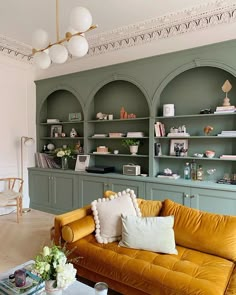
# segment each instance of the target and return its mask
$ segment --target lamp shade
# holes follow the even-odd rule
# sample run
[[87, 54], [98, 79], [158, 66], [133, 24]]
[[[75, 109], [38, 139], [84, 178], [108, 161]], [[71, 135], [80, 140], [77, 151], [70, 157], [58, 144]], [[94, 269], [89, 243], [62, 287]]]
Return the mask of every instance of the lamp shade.
[[57, 44], [55, 45], [53, 45], [49, 50], [49, 55], [51, 58], [52, 62], [60, 64], [65, 63], [68, 57], [68, 52], [64, 45]]
[[79, 36], [73, 36], [68, 43], [68, 49], [70, 53], [74, 56], [79, 57], [81, 57], [87, 54], [89, 46], [87, 41], [85, 37]]
[[40, 52], [34, 55], [36, 56], [34, 58], [35, 62], [39, 68], [44, 69], [48, 69], [51, 64], [51, 60], [48, 54], [44, 52]]
[[92, 17], [88, 9], [83, 7], [75, 7], [72, 11], [70, 15], [70, 23], [71, 27], [79, 32], [84, 32], [88, 30], [91, 27], [92, 23]]
[[37, 49], [46, 48], [49, 44], [49, 37], [47, 32], [42, 29], [38, 29], [33, 33], [32, 40], [32, 44], [33, 48]]
[[24, 145], [26, 146], [30, 146], [34, 143], [34, 139], [29, 137], [26, 137], [24, 141]]

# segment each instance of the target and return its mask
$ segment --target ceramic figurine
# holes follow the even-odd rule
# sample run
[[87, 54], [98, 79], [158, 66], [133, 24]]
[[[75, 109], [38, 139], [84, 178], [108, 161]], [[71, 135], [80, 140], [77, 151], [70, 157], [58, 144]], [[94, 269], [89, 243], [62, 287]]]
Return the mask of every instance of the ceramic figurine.
[[228, 93], [232, 88], [232, 86], [228, 80], [226, 80], [222, 87], [222, 90], [225, 94], [226, 92], [226, 97], [225, 97], [223, 102], [223, 106], [230, 106], [230, 101], [227, 95]]
[[73, 127], [70, 133], [70, 137], [77, 137], [77, 132]]
[[211, 126], [205, 126], [204, 129], [204, 133], [205, 135], [209, 135], [210, 132], [213, 131], [214, 128]]

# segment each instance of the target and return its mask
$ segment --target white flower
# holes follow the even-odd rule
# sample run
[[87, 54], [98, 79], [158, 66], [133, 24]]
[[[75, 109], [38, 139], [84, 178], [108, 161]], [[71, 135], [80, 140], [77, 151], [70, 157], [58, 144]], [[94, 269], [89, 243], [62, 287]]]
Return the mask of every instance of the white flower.
[[50, 255], [50, 251], [51, 252], [49, 247], [47, 246], [46, 245], [43, 249], [43, 255], [44, 257]]
[[61, 150], [57, 152], [57, 157], [61, 157], [65, 156], [65, 152]]
[[61, 271], [57, 273], [57, 287], [60, 288], [64, 289], [66, 288], [77, 279], [75, 278], [76, 274], [76, 270], [71, 263], [68, 263], [64, 265], [64, 269]]

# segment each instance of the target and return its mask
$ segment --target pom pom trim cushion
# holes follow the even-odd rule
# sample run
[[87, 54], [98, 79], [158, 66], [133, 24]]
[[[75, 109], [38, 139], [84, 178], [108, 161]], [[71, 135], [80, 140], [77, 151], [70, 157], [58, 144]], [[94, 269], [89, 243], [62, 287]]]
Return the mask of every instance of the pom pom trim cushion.
[[98, 243], [107, 243], [122, 239], [121, 238], [122, 230], [121, 218], [121, 214], [139, 216], [141, 217], [141, 212], [139, 208], [136, 196], [133, 190], [128, 189], [124, 191], [113, 195], [108, 198], [101, 198], [92, 202], [91, 207], [94, 217], [96, 228], [96, 232], [95, 236]]

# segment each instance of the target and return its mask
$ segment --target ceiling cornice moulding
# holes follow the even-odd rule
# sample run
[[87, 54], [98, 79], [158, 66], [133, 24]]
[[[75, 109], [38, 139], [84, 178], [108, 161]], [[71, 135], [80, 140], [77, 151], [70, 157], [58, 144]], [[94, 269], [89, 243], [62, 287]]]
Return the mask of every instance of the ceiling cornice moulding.
[[159, 39], [170, 38], [177, 35], [210, 28], [217, 25], [230, 23], [236, 21], [236, 1], [216, 1], [204, 5], [180, 11], [167, 15], [126, 26], [88, 38], [90, 46], [89, 55], [95, 55], [105, 53], [111, 51], [129, 47], [136, 46], [155, 41]]
[[[89, 48], [88, 56], [93, 56], [129, 47], [142, 45], [159, 39], [170, 38], [174, 36], [210, 28], [217, 25], [224, 24], [228, 24], [236, 21], [236, 1], [230, 1], [219, 0], [215, 1], [212, 1], [200, 6], [198, 6], [168, 14], [162, 16], [115, 29], [107, 32], [88, 37]], [[32, 63], [33, 59], [31, 52], [31, 46], [19, 42], [2, 35], [0, 35], [0, 52], [3, 54], [15, 59], [28, 63]]]

